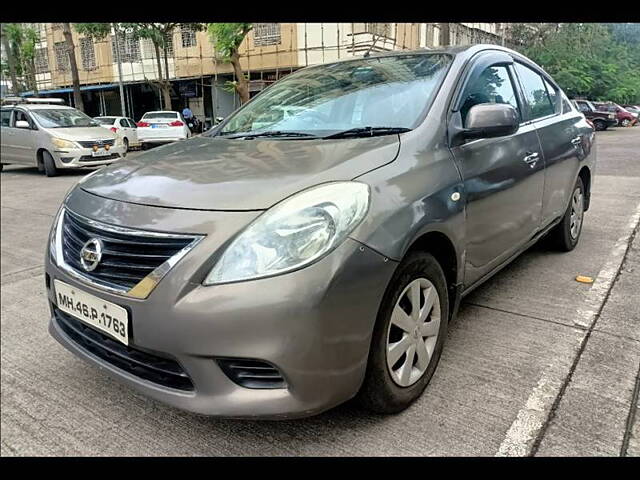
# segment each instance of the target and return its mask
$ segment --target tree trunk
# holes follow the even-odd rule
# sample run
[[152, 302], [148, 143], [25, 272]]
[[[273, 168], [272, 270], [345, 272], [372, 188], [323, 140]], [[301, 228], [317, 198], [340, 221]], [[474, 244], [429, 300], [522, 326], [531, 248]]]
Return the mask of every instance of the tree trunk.
[[155, 49], [157, 66], [158, 70], [158, 80], [162, 93], [164, 106], [160, 107], [167, 110], [171, 110], [171, 102], [170, 93], [167, 87], [165, 80], [163, 79], [162, 64], [160, 54], [160, 48], [158, 44], [154, 41], [152, 41]]
[[236, 90], [240, 96], [241, 104], [243, 104], [249, 101], [249, 85], [248, 81], [244, 75], [240, 63], [240, 59], [238, 51], [234, 50], [231, 55], [230, 58], [232, 64], [237, 82], [236, 85]]
[[170, 78], [168, 62], [168, 56], [167, 47], [168, 43], [167, 41], [167, 37], [165, 34], [164, 39], [163, 53], [165, 68], [165, 81], [163, 85], [163, 91], [165, 102], [168, 106], [167, 109], [171, 111], [172, 105], [170, 91], [171, 86], [169, 78]]
[[12, 85], [11, 90], [13, 94], [19, 94], [21, 89], [19, 84], [18, 84], [16, 71], [15, 58], [10, 47], [9, 42], [4, 30], [4, 24], [0, 24], [1, 31], [0, 35], [2, 38], [2, 44], [7, 56], [7, 61], [9, 69], [9, 73]]
[[72, 77], [73, 88], [75, 108], [76, 108], [84, 113], [84, 107], [80, 89], [79, 75], [75, 55], [75, 47], [73, 41], [71, 30], [70, 23], [63, 23], [63, 34], [66, 42], [69, 58]]

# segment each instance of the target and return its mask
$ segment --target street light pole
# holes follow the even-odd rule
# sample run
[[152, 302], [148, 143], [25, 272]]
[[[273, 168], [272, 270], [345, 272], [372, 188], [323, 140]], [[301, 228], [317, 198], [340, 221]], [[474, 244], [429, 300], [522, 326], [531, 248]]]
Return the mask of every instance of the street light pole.
[[122, 116], [127, 117], [126, 108], [125, 109], [124, 89], [122, 75], [122, 68], [120, 54], [119, 42], [118, 29], [116, 25], [113, 25], [114, 31], [114, 36], [116, 44], [116, 59], [118, 68], [119, 82], [120, 99]]

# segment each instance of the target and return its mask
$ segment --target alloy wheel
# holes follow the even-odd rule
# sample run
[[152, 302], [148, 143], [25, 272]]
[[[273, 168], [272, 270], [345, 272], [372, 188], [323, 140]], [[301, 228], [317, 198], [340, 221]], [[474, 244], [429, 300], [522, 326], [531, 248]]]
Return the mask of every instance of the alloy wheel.
[[572, 239], [576, 239], [579, 235], [583, 219], [584, 207], [582, 190], [580, 188], [576, 188], [573, 194], [572, 198], [572, 202], [570, 220], [570, 232]]
[[437, 342], [440, 326], [441, 316], [439, 296], [434, 284], [425, 278], [417, 278], [407, 285], [399, 297], [393, 310], [387, 333], [386, 357], [388, 370], [394, 382], [399, 386], [408, 387], [417, 382], [426, 372]]

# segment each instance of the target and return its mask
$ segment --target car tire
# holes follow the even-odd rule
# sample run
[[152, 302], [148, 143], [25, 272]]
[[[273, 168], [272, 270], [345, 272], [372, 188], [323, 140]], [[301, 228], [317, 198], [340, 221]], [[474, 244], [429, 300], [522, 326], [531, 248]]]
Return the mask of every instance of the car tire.
[[[584, 187], [582, 179], [578, 177], [572, 191], [571, 197], [566, 211], [560, 223], [553, 228], [549, 234], [549, 239], [551, 244], [555, 249], [566, 252], [573, 250], [579, 242], [583, 223], [584, 213], [584, 204], [585, 200]], [[578, 224], [574, 224], [577, 220]]]
[[628, 127], [630, 123], [631, 122], [627, 119], [623, 119], [621, 122], [621, 126], [626, 127]]
[[[405, 409], [421, 395], [435, 372], [443, 347], [447, 331], [449, 312], [446, 278], [440, 265], [430, 253], [414, 252], [402, 261], [396, 270], [383, 297], [374, 329], [364, 381], [357, 397], [360, 405], [373, 412], [386, 414], [397, 413]], [[421, 292], [418, 296], [421, 307], [417, 310], [420, 314], [427, 309], [428, 297], [432, 297], [431, 287], [438, 295], [426, 317], [429, 322], [420, 324], [420, 317], [417, 322], [412, 315], [407, 313], [407, 309], [413, 313], [413, 306], [409, 309], [406, 302], [412, 302], [408, 298], [413, 284], [425, 281], [419, 285]], [[436, 321], [439, 317], [439, 325], [433, 324], [431, 332], [436, 334], [435, 339], [431, 336], [423, 337], [421, 332], [408, 333], [413, 324], [426, 326]], [[414, 322], [407, 327], [399, 328], [392, 318], [396, 318], [395, 311], [401, 306], [410, 322]], [[414, 342], [413, 353], [410, 346], [391, 366], [393, 359], [390, 345], [396, 345], [400, 351], [410, 342]], [[421, 367], [416, 349], [421, 340], [427, 347], [422, 351], [429, 353], [428, 361], [424, 361]], [[410, 354], [413, 359], [408, 370], [409, 378], [403, 386], [401, 380], [409, 362]], [[428, 290], [421, 290], [427, 284]]]
[[606, 130], [607, 126], [606, 123], [600, 120], [594, 120], [593, 122], [595, 126], [596, 131], [601, 131]]
[[43, 155], [43, 164], [45, 173], [47, 177], [53, 177], [58, 175], [58, 170], [56, 167], [55, 162], [53, 158], [49, 152], [44, 151], [42, 157]]
[[0, 172], [3, 170], [4, 164], [2, 163], [0, 163]]
[[123, 158], [126, 157], [127, 153], [129, 150], [129, 142], [127, 138], [125, 136], [124, 140], [123, 138], [124, 148], [125, 146], [124, 151], [122, 155]]

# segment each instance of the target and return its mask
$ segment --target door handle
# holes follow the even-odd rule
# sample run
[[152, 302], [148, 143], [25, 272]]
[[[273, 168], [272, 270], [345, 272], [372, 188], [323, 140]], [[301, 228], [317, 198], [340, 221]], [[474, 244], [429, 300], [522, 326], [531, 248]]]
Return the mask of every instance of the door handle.
[[526, 163], [532, 168], [534, 168], [536, 164], [539, 159], [539, 155], [536, 151], [535, 153], [531, 153], [524, 157], [523, 160]]
[[582, 140], [580, 136], [573, 138], [571, 141], [572, 144], [577, 147], [578, 145], [579, 147], [582, 142]]

